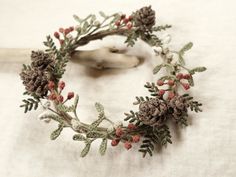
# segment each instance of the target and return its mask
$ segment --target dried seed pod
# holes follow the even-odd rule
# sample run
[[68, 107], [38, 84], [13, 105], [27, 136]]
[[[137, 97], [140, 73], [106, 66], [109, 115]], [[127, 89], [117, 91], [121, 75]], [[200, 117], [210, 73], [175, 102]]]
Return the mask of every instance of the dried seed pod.
[[168, 107], [166, 103], [162, 100], [158, 98], [152, 98], [149, 100], [145, 101], [141, 103], [140, 102], [138, 116], [139, 118], [144, 124], [154, 126], [160, 125], [165, 121], [167, 117], [166, 117], [168, 109]]
[[47, 95], [48, 91], [48, 83], [50, 79], [49, 75], [47, 73], [37, 69], [25, 69], [27, 70], [23, 70], [20, 74], [21, 79], [23, 80], [23, 85], [24, 83], [25, 88], [29, 93], [34, 94], [40, 97], [43, 97]]
[[173, 118], [177, 120], [187, 115], [188, 110], [187, 109], [189, 106], [189, 104], [187, 100], [182, 96], [178, 96], [174, 97], [174, 98], [170, 100], [169, 105], [169, 109], [171, 114]]
[[139, 31], [146, 32], [151, 32], [152, 30], [152, 28], [155, 24], [155, 12], [156, 11], [152, 10], [151, 6], [148, 6], [144, 7], [136, 11], [133, 15], [134, 23], [135, 27], [137, 27], [141, 30]]
[[32, 68], [39, 69], [39, 70], [43, 70], [52, 71], [54, 67], [54, 60], [53, 60], [51, 55], [47, 53], [46, 53], [43, 51], [32, 51], [31, 56], [32, 63], [31, 64]]

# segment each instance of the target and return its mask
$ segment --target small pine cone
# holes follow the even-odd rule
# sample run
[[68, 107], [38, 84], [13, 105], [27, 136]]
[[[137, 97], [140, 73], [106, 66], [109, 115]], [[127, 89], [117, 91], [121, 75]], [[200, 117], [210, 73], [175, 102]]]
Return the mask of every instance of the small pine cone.
[[189, 105], [187, 101], [183, 96], [178, 96], [174, 97], [174, 98], [170, 100], [169, 105], [170, 111], [168, 112], [172, 114], [171, 115], [175, 118], [173, 119], [178, 119], [183, 117], [187, 115], [187, 110], [188, 112], [187, 107], [188, 109]]
[[165, 121], [167, 117], [166, 117], [168, 109], [168, 107], [166, 103], [161, 100], [157, 98], [151, 98], [150, 100], [140, 103], [139, 108], [138, 116], [141, 121], [145, 124], [147, 125], [156, 126], [160, 125]]
[[29, 93], [34, 94], [39, 97], [43, 97], [47, 95], [48, 91], [48, 85], [47, 87], [50, 77], [48, 77], [47, 73], [37, 69], [31, 70], [33, 69], [25, 69], [27, 70], [23, 70], [20, 74], [20, 76], [23, 81], [23, 85], [25, 85], [25, 88]]
[[31, 56], [32, 63], [31, 64], [32, 68], [37, 68], [35, 69], [43, 70], [52, 71], [54, 67], [54, 62], [52, 58], [49, 54], [44, 52], [45, 51], [32, 51]]
[[151, 32], [152, 30], [152, 28], [155, 24], [155, 12], [156, 11], [152, 10], [151, 6], [147, 6], [145, 7], [144, 7], [136, 11], [133, 16], [134, 22], [135, 22], [134, 25], [139, 28], [142, 32]]

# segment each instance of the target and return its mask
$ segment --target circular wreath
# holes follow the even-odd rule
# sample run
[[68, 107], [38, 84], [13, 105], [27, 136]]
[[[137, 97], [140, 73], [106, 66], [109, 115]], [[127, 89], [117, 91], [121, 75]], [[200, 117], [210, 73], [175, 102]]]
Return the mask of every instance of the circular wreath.
[[[35, 109], [41, 104], [46, 111], [42, 113], [39, 117], [47, 122], [53, 120], [59, 123], [57, 129], [51, 133], [51, 139], [54, 140], [58, 137], [64, 128], [71, 128], [75, 133], [72, 140], [84, 142], [85, 146], [81, 153], [82, 157], [86, 156], [90, 149], [91, 143], [98, 139], [101, 139], [101, 144], [98, 151], [104, 156], [109, 140], [112, 147], [121, 144], [127, 149], [130, 149], [134, 143], [137, 143], [142, 140], [139, 151], [143, 153], [143, 158], [147, 154], [152, 155], [155, 143], [164, 146], [171, 142], [171, 136], [167, 122], [171, 121], [180, 125], [187, 126], [188, 110], [197, 112], [201, 111], [202, 104], [194, 100], [188, 93], [182, 94], [178, 94], [178, 88], [183, 88], [183, 90], [187, 90], [194, 86], [193, 75], [197, 72], [205, 71], [206, 67], [197, 67], [191, 70], [185, 66], [184, 57], [185, 52], [191, 48], [193, 44], [190, 42], [177, 51], [170, 50], [158, 36], [158, 32], [171, 27], [170, 25], [156, 25], [155, 11], [150, 7], [144, 7], [134, 12], [129, 16], [117, 13], [112, 15], [107, 15], [103, 12], [100, 12], [100, 16], [104, 19], [100, 22], [95, 15], [90, 15], [83, 19], [74, 15], [75, 20], [80, 24], [75, 27], [61, 28], [53, 34], [58, 43], [54, 43], [53, 37], [48, 36], [44, 44], [47, 48], [45, 51], [32, 51], [30, 65], [24, 65], [20, 76], [23, 81], [26, 91], [23, 95], [27, 95], [31, 98], [24, 99], [21, 107], [25, 108], [25, 112]], [[74, 92], [69, 92], [65, 98], [62, 94], [65, 84], [61, 79], [66, 70], [66, 65], [73, 54], [78, 47], [88, 44], [90, 41], [100, 39], [111, 35], [120, 35], [128, 37], [125, 42], [129, 46], [133, 46], [137, 39], [141, 39], [154, 48], [155, 53], [163, 59], [163, 63], [154, 67], [153, 74], [157, 74], [162, 68], [166, 68], [166, 74], [154, 82], [147, 82], [144, 86], [150, 92], [150, 96], [144, 96], [136, 97], [135, 105], [138, 105], [138, 110], [125, 113], [124, 121], [129, 121], [125, 126], [122, 122], [114, 122], [105, 115], [104, 107], [99, 103], [95, 103], [95, 107], [98, 112], [98, 117], [93, 123], [89, 124], [82, 122], [77, 114], [76, 110], [80, 96], [74, 94]], [[111, 126], [102, 128], [101, 123], [106, 120]], [[68, 102], [74, 98], [73, 104]], [[47, 100], [44, 105], [41, 100]]]

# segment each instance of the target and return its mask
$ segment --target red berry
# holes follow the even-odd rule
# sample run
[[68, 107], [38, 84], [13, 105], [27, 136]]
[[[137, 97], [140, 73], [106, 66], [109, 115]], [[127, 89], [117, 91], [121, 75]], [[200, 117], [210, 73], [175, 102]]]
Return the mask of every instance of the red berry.
[[126, 17], [125, 13], [124, 15], [123, 13], [120, 18], [123, 19]]
[[132, 147], [131, 143], [127, 141], [124, 143], [124, 147], [128, 150]]
[[49, 100], [56, 100], [57, 99], [57, 95], [55, 93], [51, 93], [48, 97]]
[[58, 85], [59, 89], [63, 90], [65, 86], [65, 82], [64, 81], [60, 81]]
[[183, 75], [183, 78], [186, 79], [190, 79], [191, 77], [191, 75], [190, 74], [187, 74]]
[[54, 32], [54, 37], [58, 39], [60, 38], [60, 34], [58, 32]]
[[119, 142], [119, 140], [115, 139], [114, 138], [111, 142], [112, 147], [113, 146], [117, 146]]
[[134, 135], [132, 138], [133, 142], [135, 142], [136, 143], [140, 141], [140, 136], [138, 135]]
[[158, 80], [157, 83], [158, 86], [163, 86], [164, 84], [164, 82], [162, 80]]
[[176, 76], [177, 79], [181, 80], [183, 78], [183, 74], [182, 73], [178, 73]]
[[172, 92], [169, 92], [168, 97], [170, 99], [174, 98], [175, 96], [176, 95]]
[[64, 101], [64, 97], [61, 95], [60, 94], [57, 98], [57, 101], [62, 103]]
[[70, 28], [66, 28], [64, 32], [65, 34], [66, 35], [70, 33], [71, 32]]
[[161, 95], [161, 96], [165, 94], [165, 90], [161, 89], [160, 91], [159, 89], [159, 95]]
[[116, 131], [116, 136], [122, 136], [123, 135], [123, 131], [122, 128], [117, 128]]
[[115, 24], [116, 26], [120, 26], [120, 21], [116, 21]]
[[74, 97], [74, 92], [69, 92], [67, 96], [67, 99], [70, 99]]
[[69, 26], [70, 32], [74, 30], [74, 27], [72, 25], [70, 28]]
[[64, 28], [59, 28], [59, 32], [62, 33], [64, 33]]
[[133, 23], [129, 23], [126, 25], [129, 30], [133, 27], [132, 24]]
[[187, 83], [181, 83], [185, 90], [188, 90], [190, 87], [191, 86]]
[[131, 129], [132, 130], [136, 128], [137, 127], [133, 124], [132, 123], [128, 124], [128, 129]]
[[169, 80], [168, 83], [169, 86], [172, 86], [176, 83], [172, 80]]
[[55, 83], [53, 81], [49, 81], [48, 84], [48, 88], [49, 90], [53, 90], [55, 87]]
[[124, 18], [123, 21], [126, 25], [129, 21], [129, 19], [128, 18]]
[[63, 45], [64, 44], [64, 40], [60, 40], [59, 39], [60, 45]]

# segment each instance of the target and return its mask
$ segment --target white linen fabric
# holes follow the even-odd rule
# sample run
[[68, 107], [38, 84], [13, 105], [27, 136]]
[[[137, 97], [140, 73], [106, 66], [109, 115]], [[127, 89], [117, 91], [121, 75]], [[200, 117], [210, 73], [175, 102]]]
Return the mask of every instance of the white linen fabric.
[[[0, 0], [0, 48], [43, 48], [41, 42], [48, 33], [52, 33], [60, 27], [69, 26], [75, 24], [71, 16], [75, 14], [83, 16], [103, 10], [107, 13], [112, 13], [118, 11], [129, 13], [145, 5], [151, 5], [157, 12], [157, 23], [164, 23], [173, 24], [173, 28], [168, 31], [172, 36], [173, 40], [171, 45], [174, 49], [178, 49], [187, 42], [194, 41], [194, 47], [186, 56], [187, 66], [205, 66], [209, 69], [202, 74], [198, 74], [194, 77], [196, 86], [189, 91], [197, 99], [203, 103], [204, 112], [199, 114], [190, 113], [190, 126], [182, 129], [171, 128], [173, 144], [161, 150], [155, 152], [153, 157], [142, 158], [137, 145], [127, 152], [122, 145], [114, 148], [109, 145], [106, 156], [101, 157], [98, 152], [99, 141], [93, 143], [91, 152], [84, 159], [79, 156], [84, 144], [72, 141], [73, 132], [69, 129], [62, 132], [61, 136], [54, 142], [49, 139], [50, 133], [58, 126], [54, 123], [46, 124], [37, 119], [40, 110], [26, 114], [19, 108], [22, 98], [23, 87], [18, 75], [22, 62], [10, 62], [7, 56], [0, 59], [0, 79], [1, 83], [0, 90], [0, 177], [6, 177], [99, 177], [121, 177], [125, 176], [134, 177], [148, 176], [153, 177], [184, 177], [188, 176], [195, 177], [236, 177], [236, 94], [235, 90], [236, 74], [236, 34], [236, 13], [235, 8], [236, 4], [234, 0], [202, 0], [194, 1], [184, 0], [180, 1], [168, 0], [148, 1], [144, 0], [114, 1], [79, 0], [63, 1], [51, 1], [43, 0], [39, 1], [21, 0]], [[94, 121], [97, 115], [93, 105], [97, 101], [104, 105], [107, 115], [115, 121], [124, 119], [123, 113], [132, 109], [138, 109], [132, 105], [135, 96], [149, 94], [143, 86], [146, 81], [155, 81], [159, 75], [152, 76], [152, 67], [161, 60], [153, 55], [151, 48], [139, 41], [132, 51], [146, 58], [143, 64], [135, 68], [124, 70], [110, 70], [98, 71], [70, 63], [63, 79], [66, 81], [66, 91], [74, 91], [80, 95], [78, 113], [82, 120], [88, 122]], [[122, 39], [115, 37], [111, 37], [101, 42], [93, 43], [87, 48], [92, 48], [107, 45], [121, 45]], [[10, 60], [17, 60], [17, 55]], [[29, 61], [29, 56], [25, 58]]]

